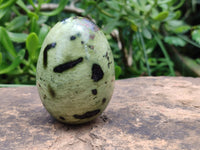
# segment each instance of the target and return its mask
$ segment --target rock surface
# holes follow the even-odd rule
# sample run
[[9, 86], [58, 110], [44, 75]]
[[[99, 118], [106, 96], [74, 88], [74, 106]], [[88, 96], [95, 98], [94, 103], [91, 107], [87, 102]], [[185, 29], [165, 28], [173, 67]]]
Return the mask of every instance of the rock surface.
[[114, 94], [107, 108], [102, 115], [95, 120], [89, 123], [75, 126], [62, 124], [51, 117], [41, 104], [36, 87], [2, 88], [0, 90], [0, 149], [3, 150], [47, 150], [105, 150], [127, 150], [136, 149], [143, 150], [154, 149], [158, 150], [175, 149], [200, 149], [200, 78], [166, 77], [141, 77], [137, 78], [116, 81]]

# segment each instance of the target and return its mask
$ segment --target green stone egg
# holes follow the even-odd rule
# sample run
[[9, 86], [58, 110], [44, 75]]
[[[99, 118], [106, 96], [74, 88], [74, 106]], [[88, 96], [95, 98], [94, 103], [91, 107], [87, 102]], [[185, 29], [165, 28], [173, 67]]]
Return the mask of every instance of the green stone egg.
[[50, 31], [44, 41], [40, 53], [37, 65], [37, 71], [36, 78], [37, 86], [42, 103], [46, 109], [53, 117], [62, 122], [72, 124], [78, 124], [87, 122], [92, 120], [101, 114], [107, 106], [112, 96], [114, 87], [115, 77], [113, 56], [108, 42], [102, 31], [91, 21], [82, 17], [72, 17], [57, 23]]

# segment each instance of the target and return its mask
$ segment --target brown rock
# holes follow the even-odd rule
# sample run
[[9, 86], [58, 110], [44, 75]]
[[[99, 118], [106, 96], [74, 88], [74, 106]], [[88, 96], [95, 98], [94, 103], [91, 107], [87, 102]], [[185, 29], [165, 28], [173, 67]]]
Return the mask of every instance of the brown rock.
[[200, 78], [166, 77], [142, 77], [116, 81], [115, 92], [109, 105], [103, 114], [95, 120], [86, 124], [73, 126], [60, 123], [51, 117], [41, 104], [36, 87], [2, 88], [0, 90], [0, 150], [24, 149], [31, 150], [83, 150], [100, 150], [102, 149], [109, 150], [150, 149], [171, 149], [200, 149]]

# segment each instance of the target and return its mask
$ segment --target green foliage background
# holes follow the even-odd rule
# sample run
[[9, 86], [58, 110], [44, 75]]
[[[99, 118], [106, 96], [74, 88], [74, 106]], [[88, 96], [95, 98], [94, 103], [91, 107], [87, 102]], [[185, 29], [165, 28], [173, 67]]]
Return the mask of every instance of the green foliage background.
[[59, 0], [26, 0], [0, 0], [0, 84], [35, 84], [36, 65], [40, 49], [44, 39], [50, 29], [55, 23], [68, 17], [77, 15], [87, 17], [93, 20], [102, 29], [110, 43], [114, 55], [115, 63], [116, 79], [148, 75], [159, 76], [161, 75], [170, 76], [182, 75], [199, 76], [200, 52], [199, 54], [200, 42], [200, 22], [198, 10], [200, 1], [196, 0], [187, 1], [185, 0], [108, 0], [104, 1], [98, 0]]

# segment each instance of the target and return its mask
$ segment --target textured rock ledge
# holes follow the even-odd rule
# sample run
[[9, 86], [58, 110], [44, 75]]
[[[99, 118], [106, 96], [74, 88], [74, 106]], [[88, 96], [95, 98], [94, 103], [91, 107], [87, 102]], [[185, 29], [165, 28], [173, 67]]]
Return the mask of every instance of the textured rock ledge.
[[47, 150], [93, 150], [108, 150], [151, 149], [171, 149], [200, 149], [200, 78], [166, 77], [142, 77], [116, 81], [114, 94], [110, 103], [105, 112], [95, 120], [87, 124], [76, 126], [62, 124], [53, 119], [46, 111], [42, 105], [39, 98], [36, 87], [4, 88], [0, 89], [0, 149], [5, 150], [20, 149]]

